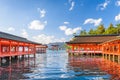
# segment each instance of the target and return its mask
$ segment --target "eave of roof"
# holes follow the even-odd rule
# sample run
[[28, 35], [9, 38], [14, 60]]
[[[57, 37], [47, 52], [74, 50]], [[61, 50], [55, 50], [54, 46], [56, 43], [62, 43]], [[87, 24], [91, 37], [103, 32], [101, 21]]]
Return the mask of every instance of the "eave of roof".
[[114, 41], [119, 40], [120, 40], [120, 36], [117, 36], [115, 39], [109, 40], [105, 42], [101, 43], [102, 44]]
[[41, 43], [39, 43], [28, 40], [25, 38], [14, 35], [8, 33], [2, 32], [0, 30], [0, 38], [5, 39], [17, 41], [23, 42], [36, 44], [41, 45]]
[[119, 36], [119, 34], [102, 34], [100, 35], [75, 35], [75, 37], [94, 37], [107, 36]]
[[100, 42], [72, 42], [74, 43], [70, 42], [66, 42], [66, 44], [100, 44]]
[[107, 41], [110, 40], [114, 39], [118, 36], [120, 35], [116, 34], [111, 34], [113, 35], [109, 34], [110, 35], [88, 35], [76, 36], [73, 38], [74, 39], [68, 42], [65, 43], [70, 44], [89, 44], [90, 43], [95, 44], [99, 44]]

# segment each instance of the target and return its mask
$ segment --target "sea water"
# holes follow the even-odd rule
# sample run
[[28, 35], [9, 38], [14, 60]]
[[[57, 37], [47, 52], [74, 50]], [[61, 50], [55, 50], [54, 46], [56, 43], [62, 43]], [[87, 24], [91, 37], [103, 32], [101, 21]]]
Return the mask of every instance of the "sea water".
[[[116, 69], [117, 68], [119, 68], [119, 64], [117, 63], [114, 64], [113, 62], [105, 60], [104, 59], [99, 57], [79, 56], [68, 56], [68, 53], [64, 50], [56, 51], [48, 50], [47, 53], [40, 53], [36, 54], [36, 58], [35, 58], [32, 56], [31, 55], [29, 59], [27, 56], [23, 59], [19, 58], [21, 59], [13, 61], [12, 62], [11, 64], [2, 64], [0, 68], [0, 80], [119, 80], [119, 72], [115, 74], [111, 74], [113, 73], [112, 70], [115, 71]], [[116, 65], [118, 66], [115, 69], [113, 66], [116, 66]], [[112, 68], [111, 65], [113, 65]]]

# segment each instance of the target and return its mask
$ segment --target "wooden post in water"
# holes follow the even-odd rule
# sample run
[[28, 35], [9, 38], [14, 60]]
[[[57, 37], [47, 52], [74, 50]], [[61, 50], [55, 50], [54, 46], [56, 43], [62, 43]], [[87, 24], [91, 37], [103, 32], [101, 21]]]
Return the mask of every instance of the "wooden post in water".
[[11, 56], [9, 56], [9, 62], [11, 65]]
[[120, 55], [118, 55], [118, 63], [120, 63]]
[[114, 60], [115, 56], [113, 53], [113, 58], [112, 60], [114, 63], [115, 59]]
[[108, 58], [110, 61], [110, 55], [109, 53], [109, 58]]
[[36, 58], [36, 54], [34, 52], [34, 58]]
[[2, 61], [0, 57], [0, 67], [2, 62]]
[[106, 54], [104, 54], [104, 59], [106, 59]]
[[106, 54], [106, 59], [108, 59], [108, 54]]
[[104, 58], [104, 53], [102, 53], [102, 58]]
[[28, 60], [30, 57], [28, 53], [28, 55]]
[[15, 66], [19, 67], [19, 57], [18, 55], [16, 61], [17, 59], [17, 64], [16, 62], [17, 65]]
[[22, 55], [22, 59], [24, 59], [24, 55]]
[[107, 54], [105, 54], [105, 59], [107, 59]]

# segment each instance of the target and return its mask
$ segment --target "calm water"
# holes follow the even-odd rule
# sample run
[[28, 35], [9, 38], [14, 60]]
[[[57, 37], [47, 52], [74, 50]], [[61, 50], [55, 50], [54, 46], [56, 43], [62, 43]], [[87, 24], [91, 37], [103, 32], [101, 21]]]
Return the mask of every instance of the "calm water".
[[2, 64], [2, 66], [0, 68], [0, 80], [120, 80], [120, 64], [106, 60], [101, 58], [89, 57], [68, 57], [67, 53], [64, 51], [49, 51], [45, 54], [37, 54], [35, 60], [33, 57], [22, 59], [12, 62], [12, 64]]

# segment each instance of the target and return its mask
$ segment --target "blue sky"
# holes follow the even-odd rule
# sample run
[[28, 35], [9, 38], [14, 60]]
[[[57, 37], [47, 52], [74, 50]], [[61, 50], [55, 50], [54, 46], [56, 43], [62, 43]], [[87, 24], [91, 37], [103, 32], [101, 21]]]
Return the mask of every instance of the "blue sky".
[[79, 33], [81, 29], [82, 30], [84, 29], [88, 31], [89, 29], [93, 28], [93, 29], [97, 27], [98, 25], [102, 23], [107, 28], [111, 22], [112, 23], [115, 25], [115, 24], [120, 23], [120, 0], [0, 0], [0, 31], [1, 31], [24, 37], [34, 41], [39, 42], [44, 44], [52, 42], [62, 42], [70, 40], [70, 39], [73, 35], [73, 33]]

